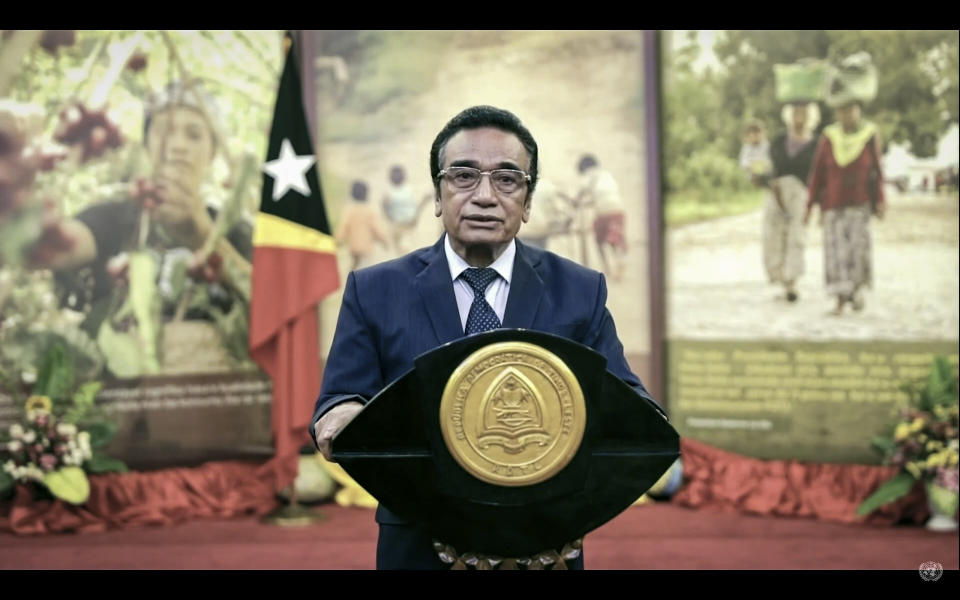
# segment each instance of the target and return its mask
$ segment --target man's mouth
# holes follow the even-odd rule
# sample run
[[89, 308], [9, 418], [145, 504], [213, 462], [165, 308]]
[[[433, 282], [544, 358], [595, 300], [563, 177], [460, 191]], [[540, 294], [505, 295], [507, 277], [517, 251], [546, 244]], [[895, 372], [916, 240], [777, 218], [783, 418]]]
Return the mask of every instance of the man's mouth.
[[503, 220], [495, 216], [485, 215], [471, 215], [469, 216], [465, 216], [463, 220], [473, 223], [499, 223]]

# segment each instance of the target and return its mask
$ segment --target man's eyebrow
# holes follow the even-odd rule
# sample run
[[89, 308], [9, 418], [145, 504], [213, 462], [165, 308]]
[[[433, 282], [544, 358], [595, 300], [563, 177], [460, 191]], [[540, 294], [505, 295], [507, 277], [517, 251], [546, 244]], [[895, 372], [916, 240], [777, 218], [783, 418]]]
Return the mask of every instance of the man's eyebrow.
[[[479, 168], [479, 162], [474, 160], [466, 159], [462, 159], [460, 160], [455, 160], [451, 162], [450, 167], [461, 167], [459, 166], [468, 167]], [[523, 170], [517, 164], [511, 161], [503, 161], [497, 164], [496, 169], [502, 169]]]
[[479, 168], [479, 162], [474, 160], [464, 159], [451, 161], [450, 167], [468, 167]]

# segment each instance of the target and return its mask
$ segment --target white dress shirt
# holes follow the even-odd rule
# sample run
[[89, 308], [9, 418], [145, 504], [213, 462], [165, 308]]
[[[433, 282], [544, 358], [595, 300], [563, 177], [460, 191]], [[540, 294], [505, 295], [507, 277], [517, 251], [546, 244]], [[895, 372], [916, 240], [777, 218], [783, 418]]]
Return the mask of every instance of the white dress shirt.
[[[502, 324], [507, 302], [516, 251], [516, 243], [513, 239], [506, 249], [489, 267], [497, 271], [500, 276], [489, 285], [485, 292], [485, 297]], [[449, 236], [444, 234], [444, 248], [450, 271], [462, 327], [465, 328], [470, 308], [474, 299], [474, 291], [465, 280], [459, 277], [462, 272], [471, 267], [464, 259], [455, 253], [449, 241]]]

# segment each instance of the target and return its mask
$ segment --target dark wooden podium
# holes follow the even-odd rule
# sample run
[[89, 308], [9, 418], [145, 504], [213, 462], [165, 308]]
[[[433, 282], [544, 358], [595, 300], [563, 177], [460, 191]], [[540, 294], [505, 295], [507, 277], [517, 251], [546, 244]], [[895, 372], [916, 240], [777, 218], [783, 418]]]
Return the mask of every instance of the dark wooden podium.
[[333, 440], [333, 457], [366, 490], [397, 515], [424, 525], [435, 537], [459, 550], [504, 557], [527, 556], [549, 548], [560, 548], [617, 516], [651, 487], [679, 456], [679, 437], [660, 408], [606, 370], [606, 358], [586, 346], [546, 333], [515, 329], [499, 329], [448, 343], [416, 358], [414, 368], [384, 388]]

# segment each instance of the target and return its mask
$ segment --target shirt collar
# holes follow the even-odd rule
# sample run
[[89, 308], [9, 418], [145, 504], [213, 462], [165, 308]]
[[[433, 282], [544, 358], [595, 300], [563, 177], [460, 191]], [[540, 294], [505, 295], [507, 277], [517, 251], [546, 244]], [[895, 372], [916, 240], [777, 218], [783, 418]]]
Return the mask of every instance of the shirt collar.
[[[503, 252], [489, 267], [492, 268], [509, 284], [511, 280], [516, 250], [516, 242], [514, 238]], [[449, 236], [444, 233], [444, 249], [450, 271], [451, 280], [455, 281], [470, 265], [454, 251], [449, 241]]]

